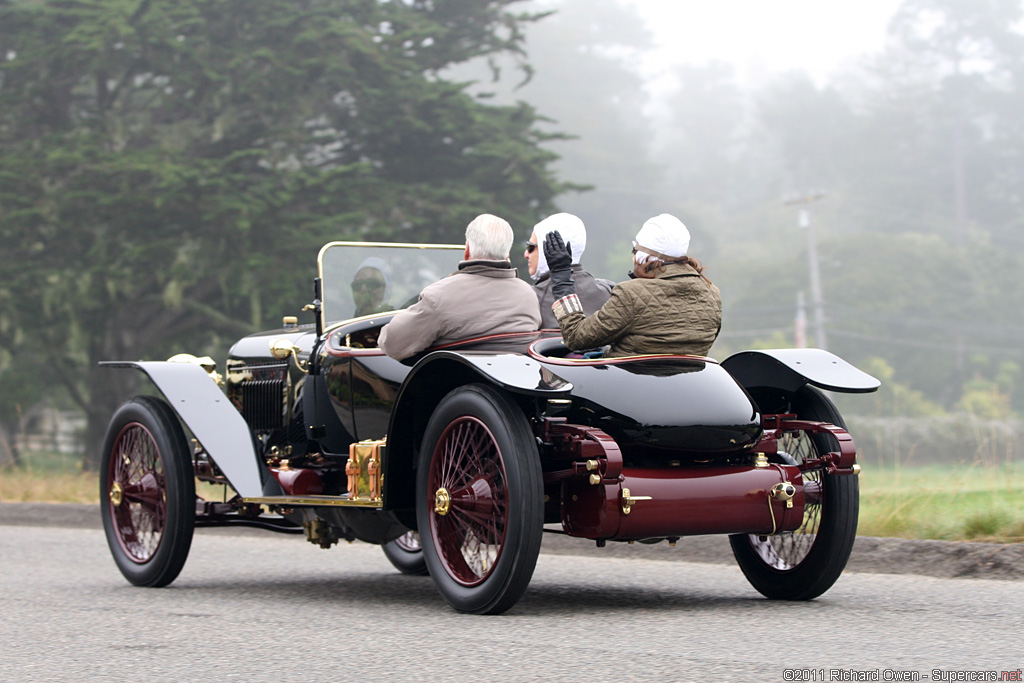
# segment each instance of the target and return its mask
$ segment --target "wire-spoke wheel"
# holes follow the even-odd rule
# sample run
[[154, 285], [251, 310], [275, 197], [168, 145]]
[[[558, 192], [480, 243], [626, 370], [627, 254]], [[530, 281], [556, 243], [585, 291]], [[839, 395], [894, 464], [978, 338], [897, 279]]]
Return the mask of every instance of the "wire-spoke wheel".
[[[821, 470], [808, 470], [803, 473], [805, 498], [804, 519], [799, 530], [769, 536], [740, 534], [729, 537], [732, 549], [741, 569], [754, 588], [767, 597], [775, 599], [806, 600], [818, 597], [832, 586], [846, 566], [855, 540], [859, 506], [859, 487], [856, 475], [827, 475]], [[835, 439], [828, 434], [812, 434], [802, 431], [785, 434], [779, 441], [779, 451], [793, 461], [789, 464], [801, 464], [836, 448]], [[816, 388], [806, 386], [794, 396], [790, 408], [801, 419], [827, 422], [846, 428], [842, 418], [830, 400]]]
[[424, 559], [422, 547], [418, 532], [409, 531], [400, 537], [383, 545], [382, 548], [385, 555], [392, 564], [403, 574], [424, 576], [429, 573]]
[[132, 584], [152, 587], [167, 586], [178, 576], [187, 558], [194, 528], [195, 500], [194, 475], [186, 439], [177, 418], [164, 401], [151, 397], [136, 397], [123, 404], [114, 415], [108, 428], [101, 463], [100, 488], [102, 516], [109, 547], [121, 572]]
[[500, 613], [515, 605], [530, 582], [539, 551], [543, 524], [543, 493], [541, 472], [535, 444], [523, 411], [498, 391], [482, 384], [457, 388], [442, 400], [428, 422], [421, 452], [417, 483], [417, 518], [427, 566], [444, 599], [458, 611], [477, 613]]

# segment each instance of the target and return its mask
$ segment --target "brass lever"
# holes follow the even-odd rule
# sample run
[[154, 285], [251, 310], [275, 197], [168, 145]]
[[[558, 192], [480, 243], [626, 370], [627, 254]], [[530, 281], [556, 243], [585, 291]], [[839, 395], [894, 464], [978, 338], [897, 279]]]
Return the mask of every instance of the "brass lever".
[[630, 514], [632, 506], [638, 501], [643, 500], [652, 500], [652, 496], [632, 496], [629, 488], [622, 488], [622, 512], [626, 515]]

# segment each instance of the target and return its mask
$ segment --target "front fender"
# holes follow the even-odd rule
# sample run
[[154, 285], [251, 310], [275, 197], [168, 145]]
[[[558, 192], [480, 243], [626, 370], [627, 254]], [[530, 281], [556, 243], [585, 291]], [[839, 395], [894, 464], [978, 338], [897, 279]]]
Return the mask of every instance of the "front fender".
[[766, 389], [776, 389], [792, 394], [808, 384], [830, 391], [850, 393], [868, 393], [879, 389], [880, 381], [831, 353], [820, 349], [805, 348], [801, 349], [781, 349], [746, 351], [734, 354], [720, 364], [747, 390]]
[[227, 478], [234, 490], [244, 498], [263, 496], [261, 470], [248, 425], [226, 396], [217, 386], [203, 368], [195, 364], [163, 361], [117, 361], [100, 363], [106, 367], [138, 369], [145, 373], [164, 396], [171, 407]]

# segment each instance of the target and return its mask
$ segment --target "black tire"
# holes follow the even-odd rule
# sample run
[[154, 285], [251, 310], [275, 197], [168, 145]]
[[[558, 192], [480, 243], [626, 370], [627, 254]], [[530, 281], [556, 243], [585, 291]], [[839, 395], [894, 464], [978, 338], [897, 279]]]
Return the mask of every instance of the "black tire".
[[144, 396], [130, 399], [116, 411], [108, 427], [101, 460], [100, 487], [102, 518], [109, 547], [119, 569], [128, 581], [136, 586], [159, 587], [168, 585], [178, 576], [188, 556], [195, 524], [195, 483], [190, 451], [180, 423], [171, 409], [162, 399]]
[[521, 598], [531, 580], [540, 549], [543, 526], [543, 480], [535, 441], [523, 411], [503, 394], [490, 386], [473, 384], [455, 389], [440, 402], [428, 421], [419, 456], [417, 478], [417, 520], [428, 570], [444, 599], [459, 612], [496, 615], [509, 609]]
[[418, 532], [410, 531], [401, 537], [385, 544], [381, 547], [388, 560], [402, 573], [407, 575], [424, 576], [429, 575]]
[[[806, 504], [803, 524], [798, 531], [768, 536], [740, 534], [729, 537], [733, 553], [743, 573], [754, 588], [770, 599], [809, 600], [818, 597], [832, 586], [842, 573], [849, 559], [856, 537], [859, 508], [859, 484], [857, 475], [827, 475], [821, 471], [804, 473], [804, 481], [817, 479], [823, 483], [820, 504]], [[845, 429], [845, 423], [831, 400], [816, 388], [806, 386], [794, 395], [789, 409], [801, 419], [828, 422]], [[798, 462], [836, 449], [835, 439], [826, 433], [812, 436], [805, 433], [780, 439], [779, 448], [788, 452]]]

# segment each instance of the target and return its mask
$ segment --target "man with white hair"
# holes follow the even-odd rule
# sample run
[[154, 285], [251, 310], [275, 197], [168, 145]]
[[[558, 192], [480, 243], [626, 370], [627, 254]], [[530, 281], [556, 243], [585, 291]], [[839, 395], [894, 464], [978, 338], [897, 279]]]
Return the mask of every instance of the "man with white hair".
[[558, 232], [548, 233], [544, 243], [545, 256], [551, 272], [555, 301], [552, 307], [561, 329], [566, 345], [573, 349], [586, 349], [609, 345], [608, 356], [626, 356], [646, 354], [669, 354], [706, 355], [720, 331], [722, 311], [719, 289], [704, 276], [701, 263], [688, 255], [690, 235], [684, 224], [671, 214], [660, 214], [645, 222], [633, 243], [634, 279], [616, 285], [607, 303], [593, 315], [586, 316], [574, 288], [571, 275], [571, 258]]
[[500, 333], [538, 331], [540, 319], [536, 298], [529, 285], [519, 279], [509, 260], [514, 233], [507, 221], [490, 214], [479, 215], [467, 226], [464, 258], [456, 272], [424, 288], [415, 304], [397, 313], [381, 332], [377, 344], [387, 355], [398, 360], [403, 360], [430, 347]]
[[539, 301], [542, 329], [558, 329], [559, 325], [551, 308], [555, 300], [550, 272], [545, 255], [540, 247], [549, 233], [558, 231], [571, 256], [571, 277], [585, 314], [590, 315], [600, 309], [609, 298], [614, 283], [608, 280], [595, 278], [581, 267], [580, 260], [586, 247], [587, 236], [583, 221], [575, 215], [567, 213], [557, 213], [537, 223], [524, 252], [530, 275], [535, 282], [534, 289]]

